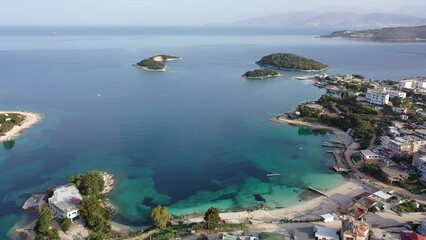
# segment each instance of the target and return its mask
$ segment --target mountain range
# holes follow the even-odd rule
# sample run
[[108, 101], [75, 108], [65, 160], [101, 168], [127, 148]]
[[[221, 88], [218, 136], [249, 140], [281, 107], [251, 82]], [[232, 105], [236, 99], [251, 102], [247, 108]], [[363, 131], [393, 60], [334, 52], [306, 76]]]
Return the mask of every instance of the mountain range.
[[421, 18], [413, 16], [400, 14], [388, 13], [375, 13], [363, 14], [351, 12], [324, 12], [320, 13], [314, 12], [290, 12], [288, 13], [277, 14], [263, 17], [252, 18], [228, 23], [216, 24], [208, 24], [211, 25], [232, 26], [271, 27], [328, 27], [351, 28], [377, 28], [390, 27], [409, 26], [426, 25], [426, 18]]

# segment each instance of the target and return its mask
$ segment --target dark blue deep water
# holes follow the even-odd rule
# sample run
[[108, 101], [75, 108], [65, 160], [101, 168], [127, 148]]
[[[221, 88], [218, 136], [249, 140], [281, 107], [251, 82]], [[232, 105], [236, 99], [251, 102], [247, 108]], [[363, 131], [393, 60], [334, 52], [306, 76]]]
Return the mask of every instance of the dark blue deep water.
[[[117, 185], [109, 197], [120, 209], [115, 221], [135, 226], [141, 226], [147, 223], [150, 210], [153, 205], [164, 204], [176, 215], [204, 211], [212, 205], [225, 210], [240, 209], [259, 205], [265, 200], [268, 207], [296, 205], [307, 185], [327, 190], [340, 184], [345, 180], [327, 169], [333, 160], [320, 145], [333, 137], [328, 134], [320, 134], [304, 129], [276, 124], [268, 121], [274, 114], [290, 110], [301, 102], [318, 98], [324, 91], [292, 78], [304, 74], [283, 71], [284, 77], [260, 81], [240, 78], [245, 71], [256, 68], [255, 62], [265, 55], [276, 52], [289, 52], [317, 59], [331, 66], [329, 73], [359, 73], [373, 79], [398, 79], [426, 74], [426, 46], [422, 43], [382, 43], [321, 39], [314, 36], [331, 30], [287, 29], [169, 28], [125, 28], [1, 27], [0, 35], [0, 110], [26, 110], [40, 112], [44, 117], [43, 121], [16, 140], [12, 148], [0, 148], [0, 238], [13, 237], [10, 231], [25, 219], [21, 206], [29, 195], [65, 183], [71, 175], [93, 169], [110, 171], [117, 177]], [[183, 61], [168, 63], [169, 71], [162, 73], [146, 72], [133, 68], [131, 64], [156, 54], [182, 55]], [[283, 173], [282, 177], [266, 178], [266, 173]]]

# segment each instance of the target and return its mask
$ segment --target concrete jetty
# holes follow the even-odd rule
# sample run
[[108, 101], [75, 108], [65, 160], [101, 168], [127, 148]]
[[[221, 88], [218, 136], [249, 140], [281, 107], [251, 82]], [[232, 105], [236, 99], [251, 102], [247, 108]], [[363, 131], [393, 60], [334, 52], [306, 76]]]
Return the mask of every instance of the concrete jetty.
[[327, 194], [317, 189], [310, 186], [309, 185], [308, 189], [319, 194], [324, 196], [329, 197]]

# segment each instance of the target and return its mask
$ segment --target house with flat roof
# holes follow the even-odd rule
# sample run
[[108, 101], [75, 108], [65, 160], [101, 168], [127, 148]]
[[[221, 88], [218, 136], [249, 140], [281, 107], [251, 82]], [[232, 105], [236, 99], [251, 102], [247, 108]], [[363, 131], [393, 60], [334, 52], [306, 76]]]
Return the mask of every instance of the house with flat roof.
[[59, 187], [54, 190], [53, 196], [48, 199], [49, 206], [52, 211], [55, 215], [57, 217], [61, 219], [69, 218], [73, 220], [80, 215], [79, 210], [80, 204], [83, 198], [78, 189], [73, 185], [68, 186], [63, 186]]
[[408, 173], [396, 167], [384, 167], [383, 166], [382, 171], [384, 175], [390, 183], [403, 181], [404, 180], [408, 179], [409, 175]]
[[361, 150], [360, 152], [362, 159], [363, 160], [368, 162], [372, 161], [373, 162], [377, 162], [384, 159], [385, 158], [384, 156], [377, 153], [375, 153], [370, 150]]
[[326, 227], [322, 226], [314, 226], [315, 238], [315, 239], [320, 240], [339, 240], [339, 237], [337, 233], [337, 229], [333, 228]]
[[263, 240], [291, 240], [289, 239], [291, 238], [286, 235], [278, 233], [263, 232], [261, 233], [260, 234], [260, 239]]
[[389, 102], [389, 93], [385, 90], [368, 90], [366, 94], [367, 103], [368, 102], [371, 104], [382, 106], [383, 105], [387, 105]]

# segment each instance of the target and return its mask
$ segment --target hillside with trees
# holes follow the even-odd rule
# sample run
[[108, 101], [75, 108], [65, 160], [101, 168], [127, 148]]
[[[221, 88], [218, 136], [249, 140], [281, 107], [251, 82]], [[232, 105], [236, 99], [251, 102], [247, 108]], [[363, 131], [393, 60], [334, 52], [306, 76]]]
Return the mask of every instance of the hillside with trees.
[[137, 68], [138, 67], [143, 68], [147, 70], [159, 71], [163, 71], [166, 69], [164, 64], [162, 62], [153, 60], [154, 59], [145, 59], [135, 64]]
[[426, 41], [426, 24], [425, 26], [407, 27], [400, 27], [388, 28], [376, 29], [361, 31], [355, 31], [349, 30], [337, 31], [332, 33], [328, 35], [323, 35], [320, 37], [327, 38], [338, 38], [357, 39], [361, 40], [382, 41]]
[[13, 113], [8, 113], [10, 114], [0, 114], [0, 136], [9, 131], [16, 125], [20, 125], [25, 119], [26, 118], [22, 115]]
[[313, 71], [320, 71], [327, 70], [328, 66], [312, 59], [307, 58], [293, 54], [287, 53], [274, 53], [276, 54], [271, 54], [263, 57], [260, 61], [256, 62], [258, 65], [265, 66], [274, 67], [274, 68], [291, 70], [302, 71], [312, 72]]

